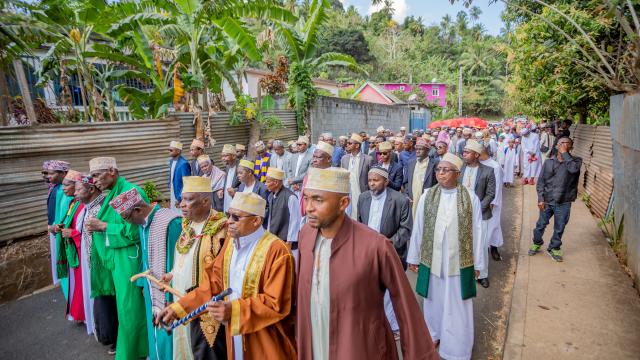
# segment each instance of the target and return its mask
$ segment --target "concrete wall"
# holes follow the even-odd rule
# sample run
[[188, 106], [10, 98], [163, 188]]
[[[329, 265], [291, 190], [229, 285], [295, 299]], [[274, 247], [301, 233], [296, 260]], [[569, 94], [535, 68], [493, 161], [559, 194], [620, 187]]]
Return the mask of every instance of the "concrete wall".
[[365, 131], [371, 135], [376, 133], [376, 128], [381, 125], [394, 131], [398, 131], [401, 126], [409, 127], [410, 109], [404, 106], [394, 106], [377, 104], [345, 99], [328, 97], [319, 97], [315, 105], [310, 112], [310, 121], [312, 141], [316, 142], [319, 135], [324, 132], [332, 132], [334, 136], [346, 135], [355, 132]]
[[623, 240], [627, 247], [627, 263], [633, 274], [637, 288], [640, 284], [640, 166], [640, 121], [640, 93], [626, 95], [622, 94], [611, 97], [610, 102], [610, 113], [611, 133], [613, 141], [614, 203], [614, 208], [617, 222], [624, 213], [624, 225]]

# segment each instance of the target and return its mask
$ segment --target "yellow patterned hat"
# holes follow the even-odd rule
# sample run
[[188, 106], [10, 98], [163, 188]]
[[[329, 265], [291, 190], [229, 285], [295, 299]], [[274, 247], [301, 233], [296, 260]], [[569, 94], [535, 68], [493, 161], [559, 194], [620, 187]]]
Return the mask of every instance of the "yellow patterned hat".
[[378, 146], [379, 151], [391, 151], [392, 149], [392, 144], [389, 142], [386, 141], [381, 143]]
[[463, 161], [457, 156], [451, 153], [447, 152], [448, 153], [445, 153], [440, 161], [443, 162], [448, 162], [450, 163], [459, 170], [460, 170], [463, 164]]
[[75, 182], [81, 182], [82, 180], [82, 174], [79, 172], [75, 170], [68, 170], [68, 171], [64, 179], [67, 180]]
[[269, 167], [266, 174], [266, 177], [269, 177], [278, 180], [284, 180], [285, 174], [283, 171], [275, 167]]
[[334, 147], [328, 143], [327, 143], [323, 141], [319, 141], [317, 145], [316, 144], [316, 149], [320, 150], [332, 156], [333, 155]]
[[183, 144], [179, 141], [171, 141], [169, 147], [170, 148], [174, 148], [180, 150], [184, 149], [183, 148]]
[[236, 150], [239, 150], [246, 151], [246, 146], [241, 144], [236, 144], [235, 147]]
[[299, 136], [298, 140], [297, 138], [297, 143], [304, 143], [308, 145], [309, 143], [309, 138], [307, 136], [303, 135], [301, 136]]
[[202, 163], [209, 162], [211, 161], [210, 157], [206, 154], [204, 154], [197, 157], [197, 159], [198, 163]]
[[183, 193], [211, 193], [212, 191], [211, 185], [211, 181], [208, 177], [192, 176], [186, 176], [182, 178], [183, 182]]
[[223, 146], [222, 153], [223, 154], [227, 154], [236, 155], [235, 147], [231, 144], [226, 144]]
[[350, 140], [354, 141], [361, 144], [363, 141], [363, 137], [356, 133], [353, 133], [350, 138]]
[[237, 192], [234, 196], [229, 207], [238, 210], [262, 217], [265, 217], [266, 201], [260, 196], [252, 192], [251, 193]]
[[468, 150], [473, 151], [479, 154], [481, 154], [483, 151], [483, 145], [478, 142], [479, 141], [472, 140], [468, 140], [464, 148], [464, 150]]
[[251, 170], [255, 169], [254, 168], [254, 163], [248, 160], [244, 159], [242, 159], [241, 161], [240, 159], [239, 166], [241, 166], [247, 168]]
[[116, 164], [116, 159], [113, 157], [98, 157], [91, 159], [89, 163], [90, 172], [96, 171], [99, 170], [107, 170], [111, 168], [115, 169], [119, 169], [118, 168]]
[[335, 167], [331, 167], [326, 169], [314, 168], [310, 168], [308, 174], [308, 181], [305, 188], [308, 189], [318, 190], [337, 193], [346, 194], [350, 193], [349, 179], [350, 173], [344, 169]]

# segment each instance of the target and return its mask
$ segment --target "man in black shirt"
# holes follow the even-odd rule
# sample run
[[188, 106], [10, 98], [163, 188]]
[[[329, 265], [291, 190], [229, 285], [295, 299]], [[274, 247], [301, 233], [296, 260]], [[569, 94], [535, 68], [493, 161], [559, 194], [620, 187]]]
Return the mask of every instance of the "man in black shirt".
[[569, 153], [574, 143], [569, 137], [562, 137], [557, 141], [556, 154], [545, 161], [536, 187], [538, 195], [538, 207], [540, 211], [540, 215], [533, 233], [533, 244], [528, 252], [530, 256], [537, 254], [540, 250], [544, 242], [542, 237], [551, 217], [554, 216], [554, 230], [547, 251], [550, 256], [556, 261], [562, 261], [561, 244], [561, 238], [570, 215], [571, 202], [575, 201], [582, 162], [582, 158], [573, 156]]

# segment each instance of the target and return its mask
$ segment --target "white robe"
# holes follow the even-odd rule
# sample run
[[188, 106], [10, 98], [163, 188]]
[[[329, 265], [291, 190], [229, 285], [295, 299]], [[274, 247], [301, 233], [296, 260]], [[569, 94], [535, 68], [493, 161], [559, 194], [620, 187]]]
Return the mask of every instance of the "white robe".
[[481, 162], [482, 164], [490, 166], [494, 169], [494, 173], [496, 180], [496, 190], [494, 199], [491, 204], [493, 205], [492, 213], [492, 217], [489, 221], [488, 236], [489, 246], [499, 247], [502, 246], [504, 241], [502, 233], [501, 224], [502, 192], [503, 194], [503, 171], [499, 164], [493, 160], [486, 160]]
[[496, 159], [500, 166], [504, 166], [505, 156], [505, 150], [507, 147], [507, 142], [504, 140], [500, 142], [498, 142], [498, 146], [497, 150]]
[[[83, 296], [85, 319], [85, 323], [88, 335], [93, 334], [95, 329], [93, 317], [93, 307], [94, 301], [91, 297], [90, 265], [89, 261], [91, 249], [84, 239], [81, 242], [81, 254], [79, 254], [82, 260], [80, 261], [83, 291]], [[82, 212], [78, 216], [80, 224], [79, 228], [82, 233], [83, 227], [86, 220], [86, 208], [83, 208]]]
[[508, 148], [506, 150], [503, 168], [503, 172], [504, 176], [503, 178], [503, 182], [513, 184], [515, 181], [515, 175], [514, 175], [518, 168], [519, 162], [519, 158], [515, 145], [512, 149]]
[[[523, 163], [523, 178], [537, 178], [541, 170], [541, 166], [542, 156], [540, 150], [540, 142], [538, 134], [534, 133], [531, 133], [527, 136], [523, 136], [521, 140], [522, 141]], [[536, 156], [536, 160], [531, 162], [529, 161], [529, 157], [532, 155]]]
[[[448, 239], [446, 230], [441, 244], [434, 243], [433, 255], [435, 260], [439, 255], [441, 265], [438, 270], [431, 272], [429, 282], [428, 297], [424, 299], [424, 317], [433, 341], [440, 340], [439, 353], [441, 357], [449, 360], [466, 359], [471, 359], [474, 337], [473, 303], [472, 299], [462, 300], [460, 282], [460, 275], [449, 275], [449, 257], [454, 258], [457, 254], [449, 254], [449, 241], [455, 241], [459, 239]], [[472, 201], [472, 208], [474, 268], [479, 271], [484, 265], [482, 256], [478, 256], [481, 252], [481, 227], [482, 217], [480, 201], [474, 193], [469, 191]], [[415, 221], [410, 241], [407, 263], [416, 265], [420, 263], [421, 250], [424, 228], [424, 216], [417, 216]], [[439, 207], [446, 206], [448, 212], [456, 211], [457, 199], [456, 189], [442, 189]], [[417, 209], [417, 214], [424, 214], [426, 194], [434, 188], [426, 190], [420, 198]], [[435, 227], [441, 226], [445, 222], [438, 219]]]
[[[174, 264], [171, 272], [173, 276], [171, 283], [173, 288], [183, 293], [187, 293], [187, 289], [192, 288], [193, 284], [192, 274], [194, 261], [194, 255], [197, 243], [194, 241], [189, 251], [185, 254], [181, 254], [176, 248], [174, 251]], [[191, 346], [190, 327], [184, 326], [180, 326], [173, 330], [173, 359], [192, 360], [194, 359]], [[206, 222], [192, 223], [191, 228], [196, 236], [201, 234]]]

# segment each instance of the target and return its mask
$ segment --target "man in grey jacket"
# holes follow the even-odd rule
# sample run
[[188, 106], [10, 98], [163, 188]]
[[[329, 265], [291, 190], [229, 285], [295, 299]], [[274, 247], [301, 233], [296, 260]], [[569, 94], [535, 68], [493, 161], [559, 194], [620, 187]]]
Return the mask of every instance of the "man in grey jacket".
[[461, 170], [460, 183], [470, 190], [474, 191], [480, 200], [482, 212], [482, 247], [483, 251], [482, 255], [485, 259], [483, 269], [480, 269], [480, 274], [477, 280], [485, 288], [489, 287], [488, 270], [488, 251], [489, 245], [488, 241], [489, 227], [489, 223], [492, 216], [492, 205], [491, 204], [495, 197], [496, 185], [496, 181], [493, 168], [480, 163], [480, 155], [483, 150], [483, 145], [476, 141], [471, 139], [467, 141], [462, 154], [465, 164]]
[[296, 145], [297, 145], [298, 152], [292, 155], [289, 162], [289, 165], [286, 170], [286, 185], [295, 192], [300, 191], [301, 185], [311, 163], [313, 152], [308, 149], [309, 145], [309, 138], [306, 136], [300, 136], [297, 141]]
[[360, 194], [368, 190], [368, 173], [372, 163], [372, 158], [368, 155], [363, 154], [361, 151], [361, 146], [364, 140], [359, 134], [353, 133], [349, 140], [347, 142], [347, 154], [341, 159], [341, 167], [348, 170], [350, 173], [351, 202], [353, 205], [351, 208], [351, 218], [357, 220], [357, 205]]

